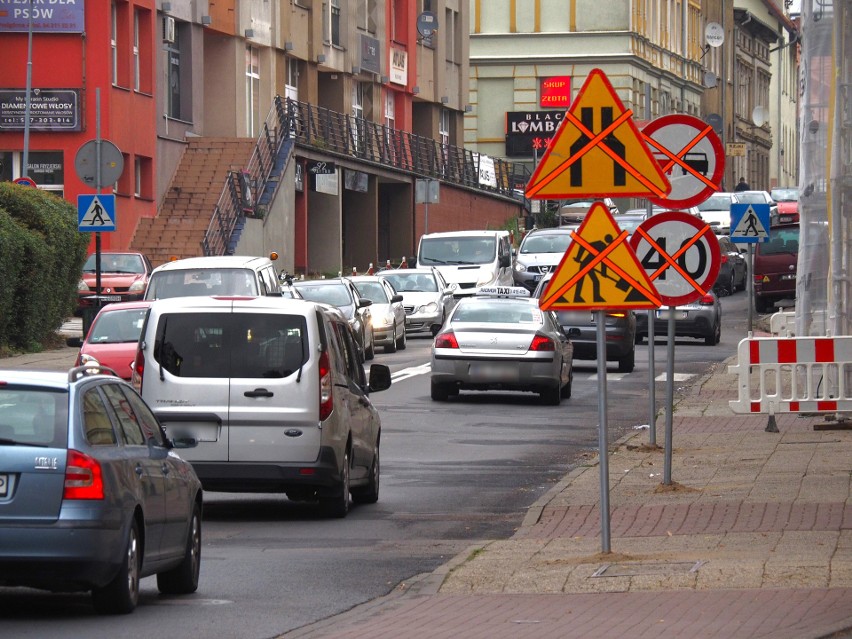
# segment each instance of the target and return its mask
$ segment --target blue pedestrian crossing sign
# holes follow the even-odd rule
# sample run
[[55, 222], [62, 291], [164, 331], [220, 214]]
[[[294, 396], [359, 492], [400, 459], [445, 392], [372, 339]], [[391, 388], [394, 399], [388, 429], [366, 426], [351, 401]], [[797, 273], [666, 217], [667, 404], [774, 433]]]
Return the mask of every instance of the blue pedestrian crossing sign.
[[88, 195], [78, 195], [78, 230], [82, 232], [92, 232], [115, 231], [115, 194], [90, 194]]
[[733, 243], [754, 243], [765, 242], [769, 240], [770, 219], [770, 204], [763, 204], [736, 203], [731, 205], [730, 209], [731, 217], [730, 238]]

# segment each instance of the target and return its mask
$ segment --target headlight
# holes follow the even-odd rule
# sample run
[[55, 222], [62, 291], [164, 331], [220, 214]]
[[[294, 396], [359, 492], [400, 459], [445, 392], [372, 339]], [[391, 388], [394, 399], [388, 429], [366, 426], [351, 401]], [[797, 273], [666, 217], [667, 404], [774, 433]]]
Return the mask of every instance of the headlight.
[[527, 270], [527, 269], [525, 265], [520, 263], [516, 263], [514, 269], [519, 272], [523, 272]]
[[81, 292], [88, 292], [91, 290], [84, 280], [82, 278], [78, 283], [78, 291]]
[[80, 354], [80, 365], [89, 366], [93, 366], [95, 367], [100, 365], [99, 361], [95, 357], [88, 354]]
[[434, 313], [438, 311], [438, 305], [434, 301], [419, 307], [418, 311], [425, 313]]
[[137, 280], [129, 287], [128, 292], [132, 293], [144, 291], [145, 287], [145, 282], [141, 280]]
[[378, 326], [393, 326], [395, 318], [392, 314], [387, 314], [378, 318], [377, 317]]
[[477, 286], [481, 286], [486, 285], [492, 283], [495, 279], [496, 275], [490, 268], [486, 267], [482, 267], [479, 272], [477, 282]]

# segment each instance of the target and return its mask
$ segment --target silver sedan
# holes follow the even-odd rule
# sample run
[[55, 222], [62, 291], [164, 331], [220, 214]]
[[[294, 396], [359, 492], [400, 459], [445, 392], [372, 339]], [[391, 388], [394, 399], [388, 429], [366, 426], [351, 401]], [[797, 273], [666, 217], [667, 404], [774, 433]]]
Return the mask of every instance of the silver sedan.
[[491, 287], [481, 289], [477, 295], [460, 300], [433, 342], [431, 360], [431, 398], [442, 402], [464, 390], [480, 390], [530, 391], [538, 393], [546, 404], [559, 406], [561, 399], [571, 396], [573, 347], [551, 312], [540, 310], [537, 299], [530, 299], [527, 289], [517, 287]]

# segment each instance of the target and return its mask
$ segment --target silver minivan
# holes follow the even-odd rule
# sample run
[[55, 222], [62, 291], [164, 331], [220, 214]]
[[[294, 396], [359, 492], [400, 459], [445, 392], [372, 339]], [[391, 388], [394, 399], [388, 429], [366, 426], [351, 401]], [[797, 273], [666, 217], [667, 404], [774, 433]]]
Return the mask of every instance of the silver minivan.
[[379, 416], [368, 395], [391, 386], [388, 366], [372, 364], [368, 381], [363, 368], [363, 359], [354, 334], [340, 311], [331, 306], [300, 300], [267, 297], [239, 298], [170, 298], [154, 302], [143, 327], [132, 380], [171, 437], [196, 439], [199, 445], [186, 455], [207, 490], [233, 492], [285, 492], [293, 500], [318, 500], [332, 516], [344, 517], [348, 512], [350, 494], [355, 502], [372, 503], [378, 500], [381, 427]]

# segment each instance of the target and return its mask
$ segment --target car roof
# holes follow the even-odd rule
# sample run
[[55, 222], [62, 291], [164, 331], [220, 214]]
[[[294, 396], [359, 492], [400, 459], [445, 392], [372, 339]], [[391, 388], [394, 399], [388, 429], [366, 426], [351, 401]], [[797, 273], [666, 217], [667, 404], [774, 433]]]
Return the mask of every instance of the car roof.
[[[114, 254], [123, 255], [136, 255], [143, 256], [146, 254], [140, 251], [124, 250], [105, 250], [103, 249], [99, 252], [103, 255], [107, 254], [116, 255]], [[88, 255], [90, 256], [96, 254], [96, 251], [92, 250]]]
[[459, 230], [461, 231], [439, 232], [428, 234], [424, 234], [422, 238], [444, 237], [467, 236], [471, 236], [496, 235], [494, 236], [503, 235], [508, 235], [508, 231], [504, 230]]
[[380, 276], [393, 275], [420, 274], [433, 274], [432, 267], [425, 267], [421, 268], [401, 269], [394, 269], [384, 270], [379, 273]]
[[524, 237], [528, 237], [531, 235], [545, 235], [549, 234], [554, 235], [563, 235], [570, 234], [572, 230], [562, 227], [550, 227], [546, 228], [531, 229]]
[[344, 284], [346, 280], [351, 278], [336, 277], [334, 278], [317, 279], [307, 280], [297, 280], [293, 282], [293, 286], [298, 287], [304, 285], [340, 284], [340, 285]]
[[194, 297], [180, 297], [159, 299], [151, 302], [152, 312], [187, 311], [202, 309], [225, 310], [232, 308], [243, 310], [257, 310], [261, 312], [273, 311], [287, 313], [305, 314], [313, 303], [301, 299], [272, 296], [243, 297], [239, 296], [198, 296]]
[[137, 301], [119, 302], [111, 303], [104, 306], [100, 309], [99, 313], [110, 312], [125, 310], [144, 309], [150, 307], [152, 300], [135, 300]]
[[252, 268], [263, 265], [266, 262], [272, 263], [267, 257], [248, 256], [204, 256], [200, 257], [195, 257], [185, 258], [168, 262], [159, 266], [155, 270], [155, 272], [186, 269], [225, 268]]
[[0, 370], [0, 386], [5, 383], [28, 384], [57, 389], [68, 389], [69, 385], [68, 376], [68, 372], [26, 370]]
[[376, 282], [381, 281], [382, 277], [382, 273], [375, 275], [365, 275], [351, 276], [349, 279], [353, 282]]

